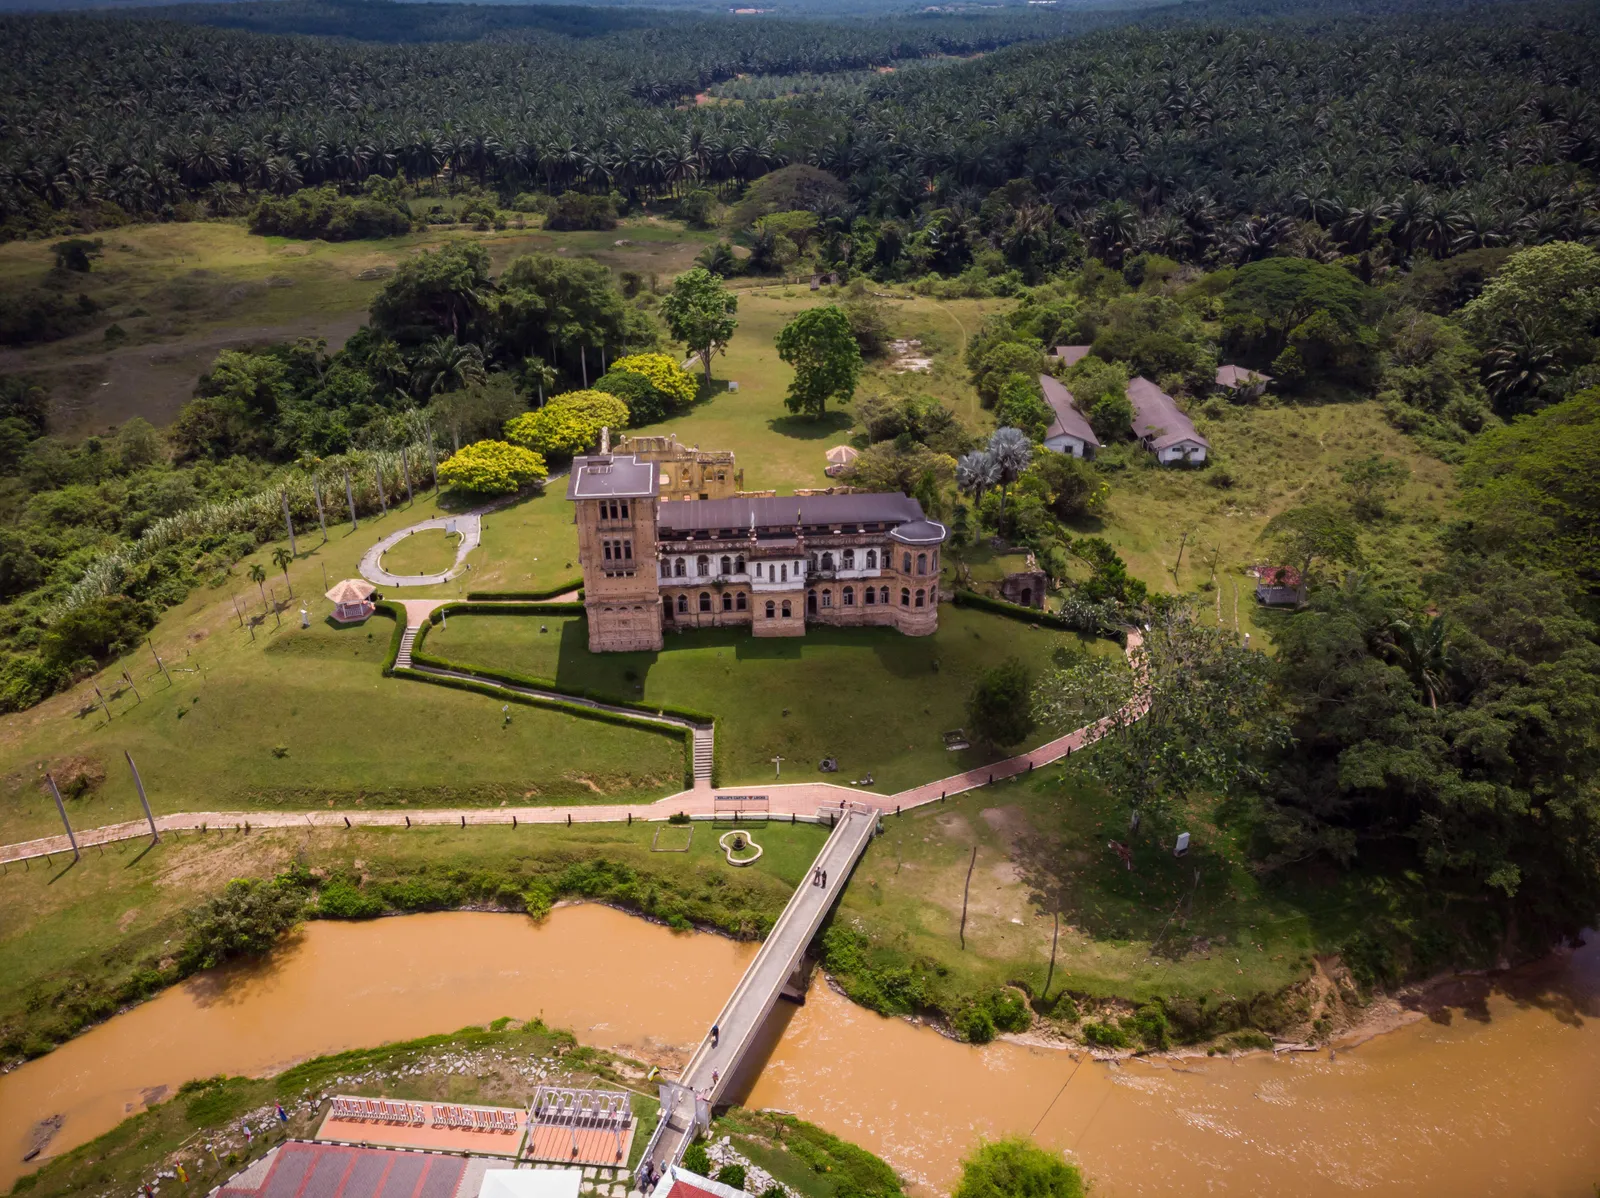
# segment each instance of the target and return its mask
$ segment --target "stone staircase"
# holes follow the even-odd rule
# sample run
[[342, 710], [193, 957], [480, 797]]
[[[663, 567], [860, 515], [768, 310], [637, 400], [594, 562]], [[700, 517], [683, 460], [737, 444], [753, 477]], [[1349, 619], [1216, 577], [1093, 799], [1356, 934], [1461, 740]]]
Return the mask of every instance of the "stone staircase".
[[697, 727], [693, 728], [693, 776], [696, 783], [711, 784], [714, 753], [714, 730], [710, 727]]
[[410, 626], [404, 630], [394, 665], [396, 669], [412, 667], [412, 652], [417, 635], [420, 629], [416, 626]]

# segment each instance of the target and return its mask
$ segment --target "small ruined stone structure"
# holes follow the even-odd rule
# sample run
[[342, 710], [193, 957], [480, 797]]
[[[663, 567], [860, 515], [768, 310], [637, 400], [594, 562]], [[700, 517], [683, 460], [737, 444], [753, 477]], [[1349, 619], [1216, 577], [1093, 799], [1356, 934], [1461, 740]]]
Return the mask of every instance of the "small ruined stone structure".
[[674, 434], [663, 436], [622, 436], [613, 447], [615, 453], [632, 455], [639, 460], [658, 464], [660, 477], [660, 499], [664, 501], [725, 499], [734, 497], [742, 484], [743, 472], [735, 467], [735, 457], [731, 451], [706, 451], [681, 445]]
[[901, 494], [846, 494], [705, 499], [694, 502], [664, 502], [657, 464], [617, 452], [574, 459], [566, 493], [575, 507], [591, 651], [660, 650], [665, 628], [748, 626], [755, 636], [800, 636], [808, 623], [889, 625], [909, 635], [928, 635], [936, 630], [941, 547], [948, 535], [943, 524], [926, 519], [918, 501]]
[[1007, 574], [1000, 585], [1000, 594], [1002, 598], [1012, 603], [1034, 608], [1043, 609], [1045, 595], [1048, 588], [1048, 577], [1043, 571], [1027, 570]]

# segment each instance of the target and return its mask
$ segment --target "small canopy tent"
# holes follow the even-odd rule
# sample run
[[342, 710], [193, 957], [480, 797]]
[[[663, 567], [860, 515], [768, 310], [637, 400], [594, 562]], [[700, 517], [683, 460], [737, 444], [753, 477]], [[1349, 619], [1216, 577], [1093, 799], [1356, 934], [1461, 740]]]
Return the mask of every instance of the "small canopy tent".
[[375, 608], [371, 598], [375, 588], [366, 581], [348, 579], [338, 583], [326, 593], [325, 597], [334, 604], [334, 619], [344, 623], [362, 620], [371, 615]]

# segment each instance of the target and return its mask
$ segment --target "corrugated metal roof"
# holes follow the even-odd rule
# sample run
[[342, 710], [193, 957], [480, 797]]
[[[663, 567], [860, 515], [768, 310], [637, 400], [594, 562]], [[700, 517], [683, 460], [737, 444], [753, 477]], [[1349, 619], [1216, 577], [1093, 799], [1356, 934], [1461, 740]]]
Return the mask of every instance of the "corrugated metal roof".
[[1058, 380], [1048, 375], [1040, 374], [1039, 379], [1045, 401], [1056, 415], [1046, 434], [1046, 440], [1063, 435], [1075, 438], [1090, 446], [1099, 447], [1100, 443], [1085, 417], [1077, 408], [1071, 392]]
[[1146, 378], [1139, 376], [1129, 382], [1126, 393], [1134, 412], [1133, 423], [1135, 434], [1142, 439], [1150, 438], [1150, 446], [1158, 451], [1183, 441], [1191, 441], [1209, 449], [1209, 443], [1194, 427], [1188, 416], [1181, 411], [1175, 400]]
[[880, 523], [896, 525], [924, 519], [919, 501], [899, 493], [869, 493], [863, 494], [800, 497], [786, 496], [685, 501], [661, 505], [658, 521], [663, 539], [679, 533], [724, 529], [748, 530], [753, 523], [759, 528], [791, 528], [797, 525], [826, 525]]

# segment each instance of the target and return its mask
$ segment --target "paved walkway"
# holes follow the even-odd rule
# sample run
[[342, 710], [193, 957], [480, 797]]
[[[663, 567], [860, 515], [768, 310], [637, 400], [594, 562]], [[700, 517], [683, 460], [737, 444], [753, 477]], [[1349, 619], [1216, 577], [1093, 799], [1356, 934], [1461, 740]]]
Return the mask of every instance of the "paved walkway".
[[[889, 812], [907, 810], [985, 786], [1061, 760], [1112, 731], [1119, 723], [1141, 718], [1148, 704], [1142, 692], [1142, 636], [1130, 630], [1126, 649], [1135, 671], [1136, 696], [1118, 716], [1105, 718], [1017, 756], [890, 795], [824, 782], [757, 784], [719, 788], [699, 785], [650, 803], [418, 810], [179, 812], [156, 817], [160, 831], [215, 831], [291, 827], [504, 825], [621, 822], [629, 819], [660, 820], [679, 812], [709, 818], [715, 814], [715, 798], [720, 795], [767, 795], [771, 816], [816, 818], [851, 800]], [[0, 862], [13, 862], [71, 851], [65, 834], [0, 847]], [[142, 820], [77, 831], [78, 843], [86, 847], [150, 835], [148, 825]], [[565, 695], [551, 695], [564, 702], [581, 702]], [[625, 708], [628, 715], [644, 715]]]
[[[481, 543], [481, 514], [484, 509], [475, 509], [459, 515], [441, 517], [420, 522], [386, 536], [366, 552], [359, 565], [360, 574], [371, 583], [382, 586], [416, 586], [441, 584], [453, 579], [463, 572], [467, 555]], [[461, 534], [454, 564], [447, 572], [427, 575], [395, 575], [381, 569], [381, 559], [386, 552], [406, 537], [421, 531], [452, 527]]]

